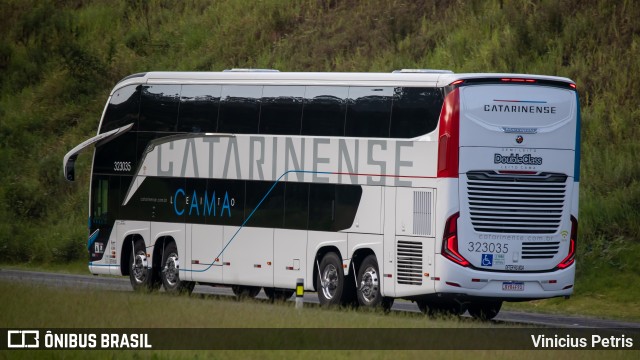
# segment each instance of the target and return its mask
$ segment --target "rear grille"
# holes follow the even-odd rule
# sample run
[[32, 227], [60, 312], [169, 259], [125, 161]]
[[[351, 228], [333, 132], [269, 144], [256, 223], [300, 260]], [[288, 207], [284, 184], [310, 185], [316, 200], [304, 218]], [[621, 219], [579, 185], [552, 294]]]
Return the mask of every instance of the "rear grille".
[[522, 247], [522, 259], [545, 259], [552, 258], [559, 252], [560, 242], [523, 242]]
[[544, 173], [537, 175], [504, 175], [493, 172], [467, 172], [467, 196], [471, 219], [474, 229], [479, 232], [551, 234], [557, 231], [560, 224], [566, 192], [566, 174]]
[[416, 285], [422, 285], [422, 262], [423, 256], [422, 243], [420, 242], [406, 241], [397, 241], [397, 280], [399, 284]]

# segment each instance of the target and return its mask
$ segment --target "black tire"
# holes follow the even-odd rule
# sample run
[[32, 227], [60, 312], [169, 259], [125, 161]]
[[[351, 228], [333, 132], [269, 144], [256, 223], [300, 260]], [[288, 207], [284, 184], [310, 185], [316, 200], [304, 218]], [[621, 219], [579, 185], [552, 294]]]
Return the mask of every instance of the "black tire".
[[169, 242], [165, 247], [161, 264], [160, 276], [164, 289], [169, 293], [179, 294], [182, 293], [186, 293], [190, 294], [193, 290], [196, 282], [184, 281], [180, 280], [179, 265], [179, 259], [177, 247], [174, 242]]
[[125, 246], [133, 246], [133, 250], [131, 253], [129, 260], [129, 272], [130, 282], [134, 291], [139, 291], [144, 292], [156, 290], [159, 288], [160, 284], [148, 268], [148, 259], [146, 255], [146, 249], [143, 240], [138, 240], [131, 244], [125, 244]]
[[421, 312], [431, 317], [442, 316], [458, 316], [463, 314], [466, 309], [462, 305], [458, 303], [453, 301], [445, 302], [439, 302], [420, 300], [416, 302]]
[[241, 299], [248, 298], [255, 298], [259, 293], [262, 288], [261, 287], [251, 286], [233, 285], [232, 288], [233, 293], [235, 294], [237, 298]]
[[294, 290], [286, 289], [264, 288], [265, 295], [272, 301], [285, 301], [291, 298], [295, 291]]
[[385, 313], [386, 312], [390, 312], [394, 302], [394, 298], [388, 297], [383, 297], [382, 302], [381, 300], [381, 305]]
[[484, 321], [490, 320], [496, 317], [500, 310], [502, 305], [502, 301], [492, 301], [490, 302], [483, 302], [473, 303], [468, 305], [468, 309], [469, 313], [473, 318]]
[[343, 292], [345, 284], [345, 278], [341, 260], [337, 254], [333, 252], [328, 252], [322, 259], [319, 266], [320, 267], [317, 280], [318, 297], [321, 305], [328, 306], [341, 305], [343, 301]]
[[382, 278], [379, 272], [378, 264], [375, 255], [368, 255], [362, 262], [358, 270], [356, 295], [360, 306], [371, 308], [374, 308], [382, 305], [383, 299], [380, 290], [381, 282]]

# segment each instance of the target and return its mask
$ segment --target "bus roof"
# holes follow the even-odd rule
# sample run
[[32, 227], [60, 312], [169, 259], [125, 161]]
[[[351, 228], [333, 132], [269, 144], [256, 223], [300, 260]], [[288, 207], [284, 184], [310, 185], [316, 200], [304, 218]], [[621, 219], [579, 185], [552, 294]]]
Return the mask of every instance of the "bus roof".
[[304, 85], [361, 86], [411, 86], [444, 87], [458, 80], [514, 78], [525, 79], [543, 80], [573, 84], [572, 80], [562, 77], [539, 75], [499, 73], [462, 73], [458, 74], [443, 70], [408, 70], [389, 73], [329, 72], [281, 72], [265, 69], [258, 70], [246, 69], [233, 69], [232, 71], [210, 72], [152, 72], [133, 74], [122, 79], [114, 88], [112, 92], [124, 86], [135, 84], [247, 84], [274, 85]]

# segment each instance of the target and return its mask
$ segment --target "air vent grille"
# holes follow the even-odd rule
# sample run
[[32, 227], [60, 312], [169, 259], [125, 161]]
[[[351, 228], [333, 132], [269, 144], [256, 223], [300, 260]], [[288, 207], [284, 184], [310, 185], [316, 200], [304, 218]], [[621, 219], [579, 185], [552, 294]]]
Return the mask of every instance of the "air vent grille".
[[562, 174], [546, 173], [535, 175], [504, 175], [493, 172], [468, 172], [467, 177], [467, 199], [470, 212], [471, 221], [475, 230], [479, 232], [548, 234], [555, 233], [560, 225], [566, 193], [566, 182], [567, 176]]
[[415, 191], [413, 201], [413, 234], [426, 236], [431, 235], [432, 225], [431, 221], [432, 217], [432, 201], [433, 193], [428, 191]]
[[397, 243], [397, 281], [399, 284], [414, 285], [422, 285], [423, 254], [423, 248], [421, 242], [399, 240]]

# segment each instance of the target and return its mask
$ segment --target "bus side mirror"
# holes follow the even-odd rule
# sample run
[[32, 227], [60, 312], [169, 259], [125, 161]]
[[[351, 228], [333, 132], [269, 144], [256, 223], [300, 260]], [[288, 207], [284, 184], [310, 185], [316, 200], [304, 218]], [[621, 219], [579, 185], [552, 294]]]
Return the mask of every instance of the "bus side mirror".
[[65, 176], [68, 181], [74, 181], [75, 179], [75, 162], [78, 156], [77, 154], [70, 156], [65, 165]]

